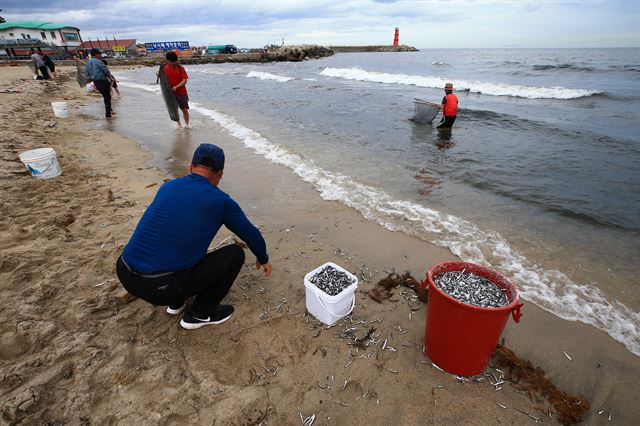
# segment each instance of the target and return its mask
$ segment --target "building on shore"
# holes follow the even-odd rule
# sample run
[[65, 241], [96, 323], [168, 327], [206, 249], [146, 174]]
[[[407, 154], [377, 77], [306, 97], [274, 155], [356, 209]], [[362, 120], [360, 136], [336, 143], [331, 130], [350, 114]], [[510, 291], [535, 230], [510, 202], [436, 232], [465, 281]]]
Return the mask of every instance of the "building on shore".
[[13, 21], [9, 22], [0, 23], [0, 53], [10, 57], [23, 56], [28, 56], [34, 53], [45, 53], [54, 56], [62, 57], [72, 55], [75, 53], [76, 48], [82, 44], [82, 40], [79, 28], [67, 25], [50, 22], [34, 21]]
[[137, 49], [136, 39], [115, 39], [107, 39], [99, 40], [101, 39], [91, 40], [89, 39], [85, 41], [78, 47], [77, 52], [80, 56], [87, 56], [90, 52], [91, 49], [96, 48], [100, 49], [105, 55], [114, 57], [123, 56], [139, 56], [138, 47]]

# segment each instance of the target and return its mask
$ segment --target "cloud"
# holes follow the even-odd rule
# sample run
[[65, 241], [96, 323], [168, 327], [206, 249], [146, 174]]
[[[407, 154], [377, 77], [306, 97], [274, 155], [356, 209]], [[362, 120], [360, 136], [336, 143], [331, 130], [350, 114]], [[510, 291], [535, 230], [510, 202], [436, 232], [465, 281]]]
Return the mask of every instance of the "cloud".
[[[348, 44], [391, 44], [394, 27], [400, 27], [400, 42], [418, 47], [499, 47], [507, 44], [525, 47], [580, 46], [580, 36], [596, 28], [609, 45], [637, 45], [637, 26], [630, 17], [640, 15], [640, 2], [594, 0], [590, 1], [562, 0], [533, 1], [459, 0], [314, 0], [265, 0], [261, 1], [233, 0], [206, 1], [202, 0], [95, 0], [89, 3], [85, 0], [9, 0], [2, 3], [3, 15], [8, 21], [28, 19], [56, 22], [80, 27], [83, 37], [129, 37], [144, 41], [188, 40], [195, 45], [209, 43], [232, 43], [245, 47], [255, 47], [283, 37], [287, 43]], [[593, 42], [595, 38], [589, 37], [585, 41]], [[565, 16], [573, 16], [568, 22]]]

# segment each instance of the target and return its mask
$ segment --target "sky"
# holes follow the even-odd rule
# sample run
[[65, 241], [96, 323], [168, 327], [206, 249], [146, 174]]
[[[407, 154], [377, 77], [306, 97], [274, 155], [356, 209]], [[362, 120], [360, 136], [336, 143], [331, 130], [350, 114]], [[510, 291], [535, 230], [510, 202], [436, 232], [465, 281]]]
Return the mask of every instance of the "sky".
[[211, 44], [234, 44], [240, 47], [260, 47], [270, 43], [285, 44], [354, 45], [388, 45], [392, 43], [395, 26], [400, 28], [400, 43], [420, 48], [508, 48], [593, 47], [640, 47], [640, 0], [411, 0], [284, 0], [278, 1], [206, 0], [0, 0], [0, 15], [8, 22], [19, 20], [42, 20], [78, 27], [84, 40], [100, 38], [135, 38], [139, 42], [170, 41], [189, 41], [192, 46]]

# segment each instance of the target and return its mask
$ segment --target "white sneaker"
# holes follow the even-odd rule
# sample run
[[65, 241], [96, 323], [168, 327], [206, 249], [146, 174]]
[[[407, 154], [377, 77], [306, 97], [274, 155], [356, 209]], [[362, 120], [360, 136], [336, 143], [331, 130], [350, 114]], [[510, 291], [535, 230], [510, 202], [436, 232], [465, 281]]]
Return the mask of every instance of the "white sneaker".
[[185, 309], [186, 307], [186, 302], [182, 302], [182, 303], [170, 305], [166, 307], [166, 312], [171, 315], [178, 315], [182, 313]]

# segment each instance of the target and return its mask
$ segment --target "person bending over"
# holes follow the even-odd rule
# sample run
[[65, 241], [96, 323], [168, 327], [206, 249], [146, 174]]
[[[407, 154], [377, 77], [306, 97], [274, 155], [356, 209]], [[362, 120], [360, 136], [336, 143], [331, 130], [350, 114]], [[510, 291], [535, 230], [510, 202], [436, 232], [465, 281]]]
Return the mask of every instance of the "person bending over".
[[31, 54], [31, 58], [36, 70], [36, 75], [39, 71], [42, 75], [43, 79], [48, 80], [46, 79], [50, 79], [50, 75], [47, 67], [43, 59], [38, 53]]
[[458, 100], [457, 96], [453, 92], [453, 83], [447, 82], [444, 88], [445, 92], [445, 96], [443, 97], [442, 104], [438, 105], [438, 109], [443, 111], [443, 116], [441, 120], [437, 125], [437, 129], [451, 129], [456, 119], [458, 107]]
[[218, 188], [224, 169], [224, 151], [214, 144], [201, 144], [194, 152], [188, 175], [165, 183], [159, 189], [153, 201], [145, 211], [133, 234], [116, 263], [117, 276], [124, 287], [129, 293], [154, 305], [167, 306], [166, 312], [177, 316], [185, 310], [187, 300], [194, 296], [193, 302], [183, 315], [179, 325], [186, 329], [195, 329], [212, 324], [219, 324], [230, 318], [234, 310], [232, 305], [220, 304], [229, 291], [244, 263], [245, 255], [243, 248], [237, 244], [232, 244], [208, 253], [208, 248], [219, 229], [223, 225], [245, 242], [256, 257], [256, 269], [262, 268], [266, 277], [270, 275], [272, 269], [267, 252], [265, 241], [258, 229], [251, 223], [237, 203], [228, 195]]

